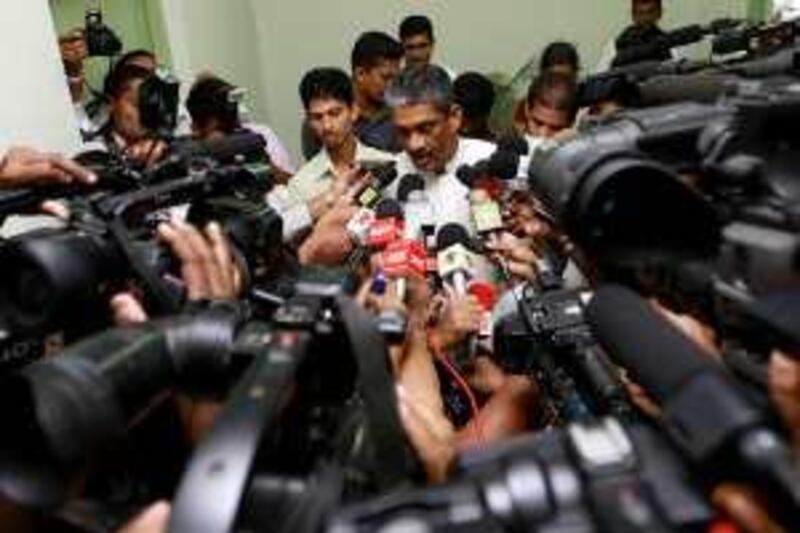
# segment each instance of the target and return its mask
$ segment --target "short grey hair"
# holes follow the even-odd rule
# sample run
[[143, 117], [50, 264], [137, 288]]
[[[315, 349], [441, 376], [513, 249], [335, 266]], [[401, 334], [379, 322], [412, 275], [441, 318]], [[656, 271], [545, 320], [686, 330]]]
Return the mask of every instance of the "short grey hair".
[[385, 101], [390, 108], [394, 108], [407, 105], [424, 104], [432, 104], [442, 109], [450, 107], [455, 101], [452, 81], [446, 71], [437, 65], [427, 65], [419, 67], [407, 67], [400, 72], [389, 85], [385, 94]]

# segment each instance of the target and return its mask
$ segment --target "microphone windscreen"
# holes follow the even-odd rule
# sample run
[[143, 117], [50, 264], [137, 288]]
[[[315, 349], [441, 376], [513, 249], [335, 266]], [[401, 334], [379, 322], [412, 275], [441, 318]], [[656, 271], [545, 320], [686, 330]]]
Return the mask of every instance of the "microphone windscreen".
[[375, 207], [375, 214], [377, 219], [386, 219], [393, 218], [399, 220], [403, 220], [404, 216], [402, 206], [395, 200], [386, 198], [381, 200]]
[[492, 177], [505, 181], [510, 181], [515, 179], [519, 176], [520, 159], [520, 155], [514, 152], [503, 150], [497, 150], [490, 158], [488, 162], [488, 174]]
[[384, 189], [387, 187], [397, 178], [398, 174], [396, 166], [394, 162], [383, 164], [370, 169], [370, 171], [375, 181], [376, 186], [380, 189]]
[[407, 174], [401, 178], [398, 188], [398, 200], [402, 203], [406, 203], [411, 193], [415, 191], [425, 191], [425, 181], [423, 177], [418, 174]]
[[504, 151], [514, 153], [520, 156], [526, 156], [530, 151], [530, 147], [527, 141], [523, 136], [516, 134], [509, 134], [500, 138], [496, 143], [498, 151]]
[[456, 176], [459, 181], [466, 187], [471, 189], [473, 184], [475, 180], [476, 174], [474, 167], [465, 164], [460, 166], [456, 171]]
[[438, 231], [436, 240], [437, 250], [441, 251], [458, 244], [470, 249], [471, 239], [468, 230], [462, 225], [455, 223], [450, 223], [442, 226]]
[[608, 285], [597, 290], [587, 309], [586, 316], [595, 336], [612, 360], [630, 372], [634, 380], [642, 386], [660, 402], [667, 401], [675, 391], [695, 375], [710, 370], [713, 366], [705, 353], [692, 341], [672, 326], [643, 298], [629, 289], [620, 286]]

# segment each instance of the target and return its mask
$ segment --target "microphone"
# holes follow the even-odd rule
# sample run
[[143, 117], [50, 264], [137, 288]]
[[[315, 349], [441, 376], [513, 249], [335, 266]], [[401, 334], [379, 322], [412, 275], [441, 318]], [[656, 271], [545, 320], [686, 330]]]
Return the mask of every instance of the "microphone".
[[696, 345], [667, 323], [643, 298], [625, 287], [607, 286], [599, 289], [588, 307], [587, 318], [597, 338], [611, 358], [629, 370], [636, 381], [657, 399], [662, 406], [667, 430], [676, 445], [696, 464], [706, 466], [723, 476], [739, 471], [744, 471], [751, 480], [761, 484], [779, 505], [781, 512], [796, 518], [800, 509], [800, 472], [795, 468], [790, 450], [775, 432], [767, 426], [763, 415], [746, 400], [724, 371], [712, 362]]
[[390, 162], [383, 164], [374, 166], [366, 164], [365, 169], [373, 177], [352, 194], [357, 206], [364, 208], [372, 208], [376, 206], [381, 199], [384, 191], [397, 177], [398, 173], [394, 162]]
[[402, 210], [395, 200], [385, 199], [377, 203], [374, 210], [366, 208], [361, 208], [348, 223], [347, 228], [348, 233], [356, 245], [348, 257], [346, 263], [352, 272], [366, 260], [370, 251], [379, 251], [384, 249], [392, 242], [400, 238], [403, 233], [403, 215]]
[[393, 163], [376, 166], [368, 167], [373, 179], [364, 184], [359, 190], [352, 193], [356, 204], [360, 209], [347, 224], [347, 231], [353, 241], [360, 246], [366, 245], [370, 230], [375, 221], [374, 207], [381, 201], [383, 190], [397, 177], [397, 171]]
[[404, 217], [402, 208], [399, 203], [391, 199], [383, 199], [375, 206], [375, 218], [370, 226], [367, 238], [367, 246], [373, 250], [384, 250], [389, 244], [402, 238], [404, 231]]
[[497, 151], [504, 151], [514, 153], [522, 157], [528, 155], [530, 151], [530, 147], [528, 141], [521, 135], [513, 133], [502, 136], [497, 142]]
[[493, 330], [493, 312], [497, 299], [497, 292], [492, 284], [482, 281], [472, 281], [468, 287], [468, 293], [472, 296], [476, 298], [482, 311], [481, 316], [481, 325], [478, 333], [478, 337], [485, 340], [491, 338]]
[[437, 267], [441, 279], [455, 290], [459, 295], [464, 296], [468, 294], [468, 281], [474, 277], [476, 269], [476, 257], [470, 250], [470, 237], [466, 228], [456, 223], [449, 223], [440, 228], [437, 237]]
[[427, 250], [433, 248], [433, 244], [429, 242], [430, 238], [435, 235], [436, 225], [433, 208], [425, 191], [425, 181], [423, 177], [417, 174], [408, 174], [401, 178], [398, 189], [398, 199], [404, 206], [406, 225], [405, 237], [411, 239], [421, 239], [424, 243]]

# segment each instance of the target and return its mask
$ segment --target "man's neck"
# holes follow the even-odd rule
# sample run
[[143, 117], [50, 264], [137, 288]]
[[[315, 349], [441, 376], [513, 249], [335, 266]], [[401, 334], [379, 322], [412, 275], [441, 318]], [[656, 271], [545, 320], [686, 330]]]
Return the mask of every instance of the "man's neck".
[[333, 169], [349, 167], [355, 162], [357, 146], [355, 135], [351, 135], [340, 145], [334, 148], [330, 148], [326, 149], [332, 165]]
[[361, 93], [356, 90], [355, 102], [358, 118], [361, 119], [370, 120], [382, 112], [384, 108], [382, 104], [374, 102]]

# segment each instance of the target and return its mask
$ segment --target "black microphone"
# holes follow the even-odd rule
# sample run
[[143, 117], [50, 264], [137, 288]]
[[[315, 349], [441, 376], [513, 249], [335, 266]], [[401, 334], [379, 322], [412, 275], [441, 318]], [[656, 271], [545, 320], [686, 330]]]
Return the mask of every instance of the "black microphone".
[[454, 288], [459, 295], [464, 296], [468, 291], [468, 282], [475, 274], [475, 259], [471, 249], [471, 240], [468, 230], [461, 225], [454, 222], [443, 226], [438, 230], [436, 242], [438, 251], [437, 258], [438, 269], [441, 279]]
[[791, 452], [779, 436], [767, 426], [763, 415], [746, 400], [727, 374], [691, 341], [671, 326], [640, 295], [618, 285], [599, 288], [587, 309], [587, 318], [598, 340], [612, 359], [630, 371], [632, 375], [662, 406], [666, 428], [676, 445], [694, 462], [725, 478], [733, 472], [744, 472], [748, 478], [764, 487], [771, 498], [787, 516], [800, 512], [800, 472], [795, 468]]
[[402, 203], [408, 202], [412, 194], [418, 191], [425, 191], [425, 180], [420, 174], [407, 174], [400, 179], [397, 196], [399, 201]]
[[395, 164], [391, 163], [383, 164], [376, 166], [364, 166], [365, 170], [369, 171], [373, 179], [368, 181], [364, 186], [356, 192], [353, 196], [357, 205], [364, 208], [372, 208], [381, 200], [383, 191], [397, 178], [398, 174]]
[[502, 136], [496, 143], [498, 151], [503, 151], [515, 153], [521, 157], [528, 155], [530, 148], [529, 144], [523, 135], [513, 133]]

